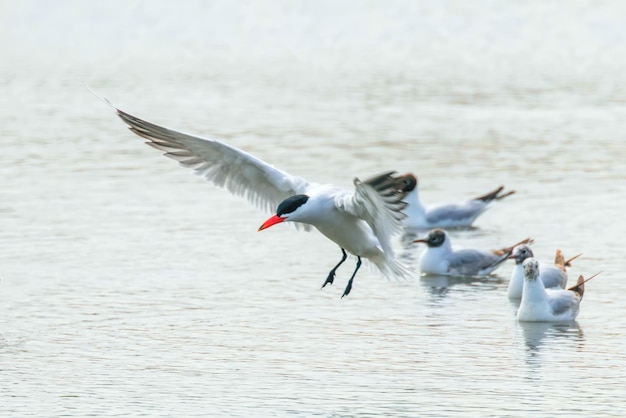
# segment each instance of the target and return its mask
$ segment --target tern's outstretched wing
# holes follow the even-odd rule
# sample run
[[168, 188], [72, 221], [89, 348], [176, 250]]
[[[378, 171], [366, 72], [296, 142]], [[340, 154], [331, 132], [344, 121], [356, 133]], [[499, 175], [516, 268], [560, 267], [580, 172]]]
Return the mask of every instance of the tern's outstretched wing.
[[153, 124], [115, 108], [119, 117], [128, 125], [131, 131], [148, 140], [147, 144], [159, 150], [164, 151], [166, 156], [177, 161], [184, 167], [189, 168], [217, 186], [224, 188], [235, 195], [244, 197], [254, 205], [269, 212], [273, 212], [281, 201], [293, 195], [304, 193], [309, 184], [305, 179], [293, 176], [243, 151], [215, 140], [208, 139], [183, 133]]

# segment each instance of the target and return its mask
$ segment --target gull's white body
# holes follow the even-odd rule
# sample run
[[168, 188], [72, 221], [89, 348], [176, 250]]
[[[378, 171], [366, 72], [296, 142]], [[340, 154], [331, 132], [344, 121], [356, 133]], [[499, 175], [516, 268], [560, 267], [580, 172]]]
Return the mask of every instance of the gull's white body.
[[164, 152], [166, 156], [175, 160], [217, 186], [222, 187], [235, 195], [242, 196], [261, 209], [272, 212], [286, 198], [296, 195], [305, 194], [309, 196], [309, 200], [289, 216], [289, 220], [306, 229], [312, 226], [349, 253], [371, 260], [386, 277], [408, 277], [409, 271], [395, 258], [391, 244], [391, 237], [401, 231], [403, 215], [398, 208], [400, 203], [404, 209], [404, 203], [380, 194], [366, 182], [355, 180], [355, 191], [349, 191], [335, 186], [314, 184], [300, 177], [293, 176], [241, 150], [218, 141], [187, 134], [156, 125], [131, 115], [116, 108], [117, 113], [133, 132], [148, 140], [147, 144]]
[[405, 211], [407, 217], [405, 221], [405, 228], [410, 229], [431, 229], [436, 227], [449, 228], [455, 228], [468, 227], [472, 225], [476, 218], [488, 209], [491, 204], [476, 200], [472, 200], [465, 202], [454, 204], [439, 204], [426, 207], [419, 198], [418, 187], [408, 193], [405, 199], [408, 205]]
[[407, 216], [405, 220], [405, 228], [409, 230], [419, 230], [437, 228], [457, 228], [470, 227], [478, 217], [488, 209], [492, 205], [493, 201], [510, 195], [513, 191], [499, 196], [502, 187], [488, 195], [473, 199], [456, 203], [445, 203], [427, 206], [422, 203], [419, 196], [419, 185], [415, 184], [414, 188], [408, 192], [405, 201], [408, 205], [405, 211]]
[[546, 289], [539, 277], [539, 266], [535, 259], [530, 258], [524, 262], [525, 275], [523, 289], [523, 293], [517, 315], [518, 321], [535, 322], [569, 322], [575, 320], [579, 312], [579, 306], [582, 298], [581, 294], [573, 290], [559, 289]]
[[420, 269], [422, 273], [451, 275], [468, 276], [481, 276], [488, 275], [499, 267], [507, 258], [507, 256], [498, 256], [490, 252], [472, 249], [466, 249], [454, 250], [450, 247], [427, 248], [422, 254], [420, 258]]
[[[512, 247], [496, 251], [487, 251], [475, 249], [461, 249], [457, 250], [453, 249], [451, 241], [447, 232], [440, 230], [435, 230], [430, 232], [440, 231], [446, 236], [441, 245], [434, 247], [428, 245], [425, 251], [421, 254], [419, 262], [421, 273], [434, 274], [468, 276], [478, 277], [487, 275], [491, 273], [501, 266], [509, 257]], [[424, 240], [417, 240], [416, 242], [427, 242]]]
[[[546, 289], [564, 289], [567, 284], [567, 273], [559, 267], [553, 264], [540, 262], [540, 279]], [[509, 283], [507, 292], [510, 299], [521, 299], [524, 285], [524, 272], [522, 264], [516, 264], [512, 272], [511, 278]]]
[[[581, 255], [580, 254], [566, 261], [563, 256], [561, 251], [557, 249], [554, 263], [545, 263], [538, 261], [539, 265], [539, 276], [545, 288], [550, 289], [562, 289], [566, 288], [568, 279], [566, 267], [575, 259]], [[510, 258], [515, 260], [515, 266], [512, 272], [507, 291], [508, 298], [514, 300], [521, 299], [523, 290], [525, 273], [524, 272], [523, 262], [527, 259], [535, 257], [529, 246], [525, 245], [521, 245], [515, 248]]]

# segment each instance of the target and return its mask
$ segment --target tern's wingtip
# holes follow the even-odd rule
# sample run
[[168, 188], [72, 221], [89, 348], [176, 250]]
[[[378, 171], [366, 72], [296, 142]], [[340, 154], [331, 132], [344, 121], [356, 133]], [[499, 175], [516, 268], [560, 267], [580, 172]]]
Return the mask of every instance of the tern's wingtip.
[[97, 98], [101, 100], [111, 107], [114, 108], [119, 114], [119, 109], [114, 106], [107, 98], [99, 95], [85, 82], [83, 80], [83, 84], [86, 89], [93, 95]]

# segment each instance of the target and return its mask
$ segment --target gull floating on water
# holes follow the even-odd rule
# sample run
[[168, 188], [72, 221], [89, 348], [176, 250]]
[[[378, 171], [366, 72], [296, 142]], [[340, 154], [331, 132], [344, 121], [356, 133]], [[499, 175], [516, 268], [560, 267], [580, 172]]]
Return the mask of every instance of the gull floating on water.
[[520, 305], [517, 314], [517, 320], [527, 322], [570, 322], [575, 320], [579, 313], [580, 303], [583, 297], [585, 289], [585, 283], [597, 275], [597, 274], [585, 280], [581, 274], [576, 285], [567, 289], [546, 289], [540, 279], [540, 272], [539, 263], [534, 258], [530, 258], [523, 262], [524, 274], [524, 281], [523, 292]]
[[431, 229], [436, 227], [443, 228], [455, 228], [470, 227], [479, 215], [485, 212], [495, 201], [500, 200], [516, 192], [514, 191], [503, 193], [504, 185], [488, 193], [470, 200], [453, 203], [446, 203], [429, 206], [425, 206], [421, 201], [419, 197], [418, 178], [412, 174], [408, 174], [403, 177], [403, 191], [407, 192], [405, 200], [408, 204], [406, 211], [405, 228], [408, 230]]
[[407, 204], [402, 201], [406, 194], [400, 190], [399, 179], [390, 171], [364, 181], [354, 178], [354, 190], [349, 191], [333, 185], [321, 185], [287, 173], [246, 152], [218, 141], [184, 133], [154, 124], [123, 111], [113, 106], [119, 116], [129, 127], [132, 132], [146, 139], [149, 146], [164, 152], [165, 156], [179, 162], [181, 166], [191, 169], [198, 175], [235, 195], [244, 197], [259, 208], [272, 211], [277, 208], [275, 214], [262, 224], [259, 231], [281, 222], [296, 222], [308, 229], [312, 226], [340, 247], [343, 257], [330, 271], [322, 287], [333, 282], [337, 268], [347, 259], [347, 252], [357, 257], [356, 266], [342, 296], [348, 295], [351, 291], [353, 280], [361, 265], [361, 258], [369, 259], [387, 278], [409, 277], [411, 272], [394, 256], [391, 241], [392, 236], [402, 231], [403, 210]]
[[[545, 288], [556, 289], [565, 289], [568, 279], [566, 267], [571, 267], [571, 262], [583, 254], [579, 254], [567, 260], [565, 260], [561, 250], [557, 249], [554, 264], [543, 263], [539, 262], [540, 278]], [[525, 245], [520, 245], [514, 249], [513, 253], [509, 258], [515, 260], [515, 264], [508, 287], [508, 295], [509, 299], [521, 299], [524, 282], [524, 271], [523, 262], [527, 259], [534, 257], [533, 253], [529, 246]]]
[[516, 246], [532, 242], [531, 237], [511, 246], [497, 250], [488, 251], [475, 249], [466, 249], [454, 250], [448, 233], [441, 229], [434, 229], [428, 233], [427, 237], [415, 240], [414, 243], [425, 243], [427, 247], [420, 257], [420, 268], [422, 273], [435, 274], [442, 274], [466, 276], [471, 276], [475, 277], [488, 275], [502, 265], [509, 257]]

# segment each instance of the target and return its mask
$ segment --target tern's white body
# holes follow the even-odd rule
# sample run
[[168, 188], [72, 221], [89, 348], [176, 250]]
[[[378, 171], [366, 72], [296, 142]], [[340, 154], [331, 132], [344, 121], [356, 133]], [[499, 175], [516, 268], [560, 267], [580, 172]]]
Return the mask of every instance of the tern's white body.
[[306, 193], [311, 197], [306, 204], [308, 210], [300, 216], [298, 221], [312, 225], [327, 237], [352, 254], [364, 256], [377, 253], [382, 246], [370, 227], [363, 219], [337, 207], [337, 200], [342, 198], [348, 193], [343, 189], [332, 186], [316, 186]]
[[514, 193], [512, 191], [502, 195], [503, 186], [483, 196], [470, 200], [454, 203], [445, 203], [427, 206], [422, 203], [419, 196], [419, 186], [415, 177], [411, 175], [415, 182], [409, 181], [409, 185], [406, 190], [408, 191], [405, 201], [408, 205], [405, 211], [407, 216], [405, 220], [405, 228], [408, 230], [420, 230], [436, 228], [459, 228], [470, 227], [479, 216], [483, 213], [491, 206], [493, 202]]
[[409, 271], [395, 258], [391, 244], [391, 237], [395, 234], [401, 232], [404, 215], [402, 211], [406, 205], [402, 200], [406, 193], [396, 191], [391, 172], [363, 182], [355, 178], [353, 192], [335, 186], [314, 184], [302, 178], [291, 175], [243, 151], [218, 141], [187, 134], [156, 125], [116, 109], [118, 116], [138, 135], [148, 140], [147, 144], [161, 151], [166, 151], [164, 155], [177, 161], [184, 167], [190, 168], [207, 180], [235, 195], [246, 197], [250, 202], [263, 209], [273, 211], [288, 200], [295, 198], [275, 223], [289, 221], [308, 229], [312, 226], [349, 253], [371, 260], [387, 277], [401, 277], [410, 275]]
[[[352, 194], [341, 188], [329, 185], [312, 187], [307, 193], [310, 197], [306, 205], [306, 212], [299, 216], [297, 221], [311, 225], [340, 247], [352, 254], [366, 258], [373, 262], [387, 277], [403, 276], [405, 272], [400, 267], [394, 272], [396, 266], [392, 259], [389, 264], [383, 245], [367, 222], [360, 217], [346, 210], [342, 202], [350, 202]], [[388, 253], [393, 254], [390, 247]]]
[[535, 259], [530, 258], [523, 263], [525, 274], [523, 289], [523, 293], [517, 315], [518, 321], [535, 322], [569, 322], [575, 320], [579, 312], [579, 306], [582, 298], [582, 294], [576, 291], [563, 289], [546, 289], [539, 277], [539, 266]]

